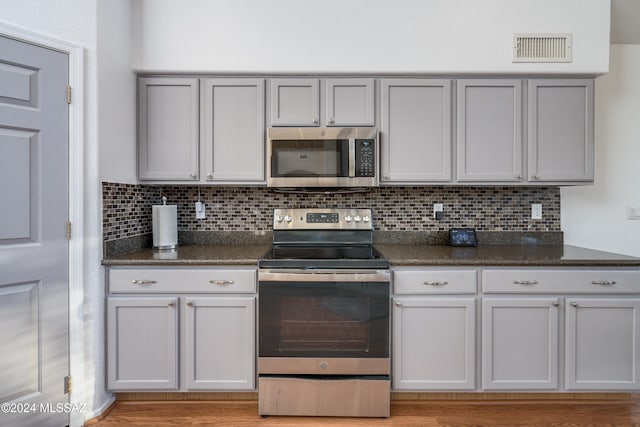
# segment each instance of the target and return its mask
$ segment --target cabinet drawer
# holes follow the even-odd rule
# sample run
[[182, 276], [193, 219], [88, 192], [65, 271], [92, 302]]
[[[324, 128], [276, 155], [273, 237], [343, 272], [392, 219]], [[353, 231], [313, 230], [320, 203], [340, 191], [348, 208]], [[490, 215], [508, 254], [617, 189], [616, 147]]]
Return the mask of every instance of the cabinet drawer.
[[585, 269], [514, 269], [502, 270], [484, 269], [482, 273], [482, 291], [486, 293], [578, 293], [601, 294], [640, 293], [640, 270]]
[[477, 272], [473, 269], [469, 270], [407, 269], [402, 269], [393, 271], [394, 283], [394, 294], [476, 294]]
[[256, 269], [194, 268], [110, 268], [109, 273], [109, 292], [115, 293], [256, 293]]

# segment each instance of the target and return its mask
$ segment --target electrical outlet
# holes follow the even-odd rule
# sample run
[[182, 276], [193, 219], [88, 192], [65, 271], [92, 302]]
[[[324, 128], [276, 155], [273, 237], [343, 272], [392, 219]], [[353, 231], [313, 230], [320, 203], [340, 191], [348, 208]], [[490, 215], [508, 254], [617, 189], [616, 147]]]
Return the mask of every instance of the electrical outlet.
[[433, 218], [437, 220], [441, 220], [443, 217], [443, 204], [439, 203], [434, 203], [433, 206]]
[[206, 210], [205, 205], [203, 202], [197, 201], [199, 202], [195, 202], [195, 209], [196, 219], [205, 219], [206, 217]]
[[531, 219], [538, 220], [542, 219], [542, 204], [537, 203], [533, 203], [532, 205], [531, 203]]

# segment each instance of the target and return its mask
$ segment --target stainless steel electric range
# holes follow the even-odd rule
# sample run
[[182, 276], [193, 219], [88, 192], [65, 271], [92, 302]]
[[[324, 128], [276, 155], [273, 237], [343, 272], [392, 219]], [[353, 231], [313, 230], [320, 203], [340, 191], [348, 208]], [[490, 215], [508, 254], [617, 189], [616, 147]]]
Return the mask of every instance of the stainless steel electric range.
[[375, 250], [372, 244], [373, 230], [372, 212], [368, 209], [275, 209], [273, 220], [273, 247], [259, 261], [258, 331], [259, 414], [265, 415], [388, 417], [390, 404], [390, 281], [389, 262]]

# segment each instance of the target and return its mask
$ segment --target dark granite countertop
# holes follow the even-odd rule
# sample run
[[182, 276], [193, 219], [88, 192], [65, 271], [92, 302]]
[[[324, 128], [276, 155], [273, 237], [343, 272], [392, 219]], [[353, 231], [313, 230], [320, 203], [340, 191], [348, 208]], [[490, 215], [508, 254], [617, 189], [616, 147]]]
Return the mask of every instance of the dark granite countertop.
[[257, 265], [257, 260], [270, 248], [270, 244], [258, 243], [256, 244], [190, 245], [181, 245], [174, 251], [159, 252], [149, 248], [142, 249], [122, 254], [116, 255], [103, 259], [102, 264], [109, 266], [162, 265]]
[[375, 247], [391, 262], [392, 266], [417, 266], [421, 265], [432, 266], [511, 266], [517, 267], [554, 266], [611, 267], [640, 267], [640, 258], [566, 245], [483, 245], [476, 247], [454, 247], [442, 245], [420, 245], [380, 244]]
[[[476, 248], [453, 247], [444, 245], [410, 244], [375, 244], [376, 248], [390, 261], [392, 266], [510, 266], [519, 267], [552, 266], [610, 267], [640, 267], [640, 258], [633, 257], [566, 245], [482, 245]], [[256, 265], [259, 258], [269, 249], [270, 245], [265, 243], [254, 244], [195, 245], [180, 245], [176, 251], [168, 252], [158, 252], [148, 248], [105, 258], [102, 263], [109, 266], [166, 265]]]

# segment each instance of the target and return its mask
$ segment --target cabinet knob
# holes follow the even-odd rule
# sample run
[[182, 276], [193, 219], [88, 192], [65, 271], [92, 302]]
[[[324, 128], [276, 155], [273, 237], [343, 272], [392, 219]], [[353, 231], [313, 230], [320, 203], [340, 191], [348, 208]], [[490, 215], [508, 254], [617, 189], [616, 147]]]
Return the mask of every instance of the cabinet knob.
[[515, 176], [517, 180], [522, 180], [523, 178], [523, 176], [521, 175], [517, 175]]
[[213, 173], [209, 173], [206, 175], [207, 179], [212, 179], [213, 177]]
[[514, 283], [512, 284], [521, 285], [535, 285], [539, 283], [537, 280], [516, 280], [512, 282]]
[[155, 280], [148, 280], [144, 279], [140, 280], [138, 279], [134, 279], [130, 281], [132, 284], [145, 285], [150, 285], [155, 284], [158, 282]]
[[329, 118], [328, 122], [331, 124], [334, 124], [335, 123], [335, 119], [333, 118]]
[[169, 302], [168, 305], [169, 307], [173, 307], [175, 306], [175, 302]]
[[398, 301], [396, 301], [395, 304], [396, 306], [400, 307], [403, 305]]
[[443, 286], [448, 285], [448, 282], [446, 281], [439, 282], [441, 281], [431, 282], [426, 281], [422, 283], [425, 285], [432, 286]]
[[551, 304], [555, 307], [558, 307], [560, 305], [559, 301], [555, 301]]
[[186, 305], [192, 307], [194, 306], [194, 303], [190, 301], [189, 303], [188, 301]]
[[578, 303], [576, 302], [571, 302], [570, 306], [571, 305], [573, 307], [578, 307]]
[[190, 176], [190, 178], [195, 179], [197, 178], [197, 175], [195, 173], [191, 173]]
[[210, 284], [219, 285], [231, 285], [235, 283], [235, 281], [233, 280], [210, 280], [209, 282]]
[[319, 122], [317, 118], [313, 118], [312, 121], [313, 124], [318, 124], [318, 122]]
[[536, 174], [532, 176], [531, 179], [534, 180], [538, 180], [540, 179], [538, 175]]
[[383, 175], [384, 180], [390, 180], [391, 176], [390, 178], [390, 175]]
[[603, 286], [614, 285], [618, 282], [615, 281], [605, 280], [593, 280], [592, 283], [594, 285], [601, 285]]

